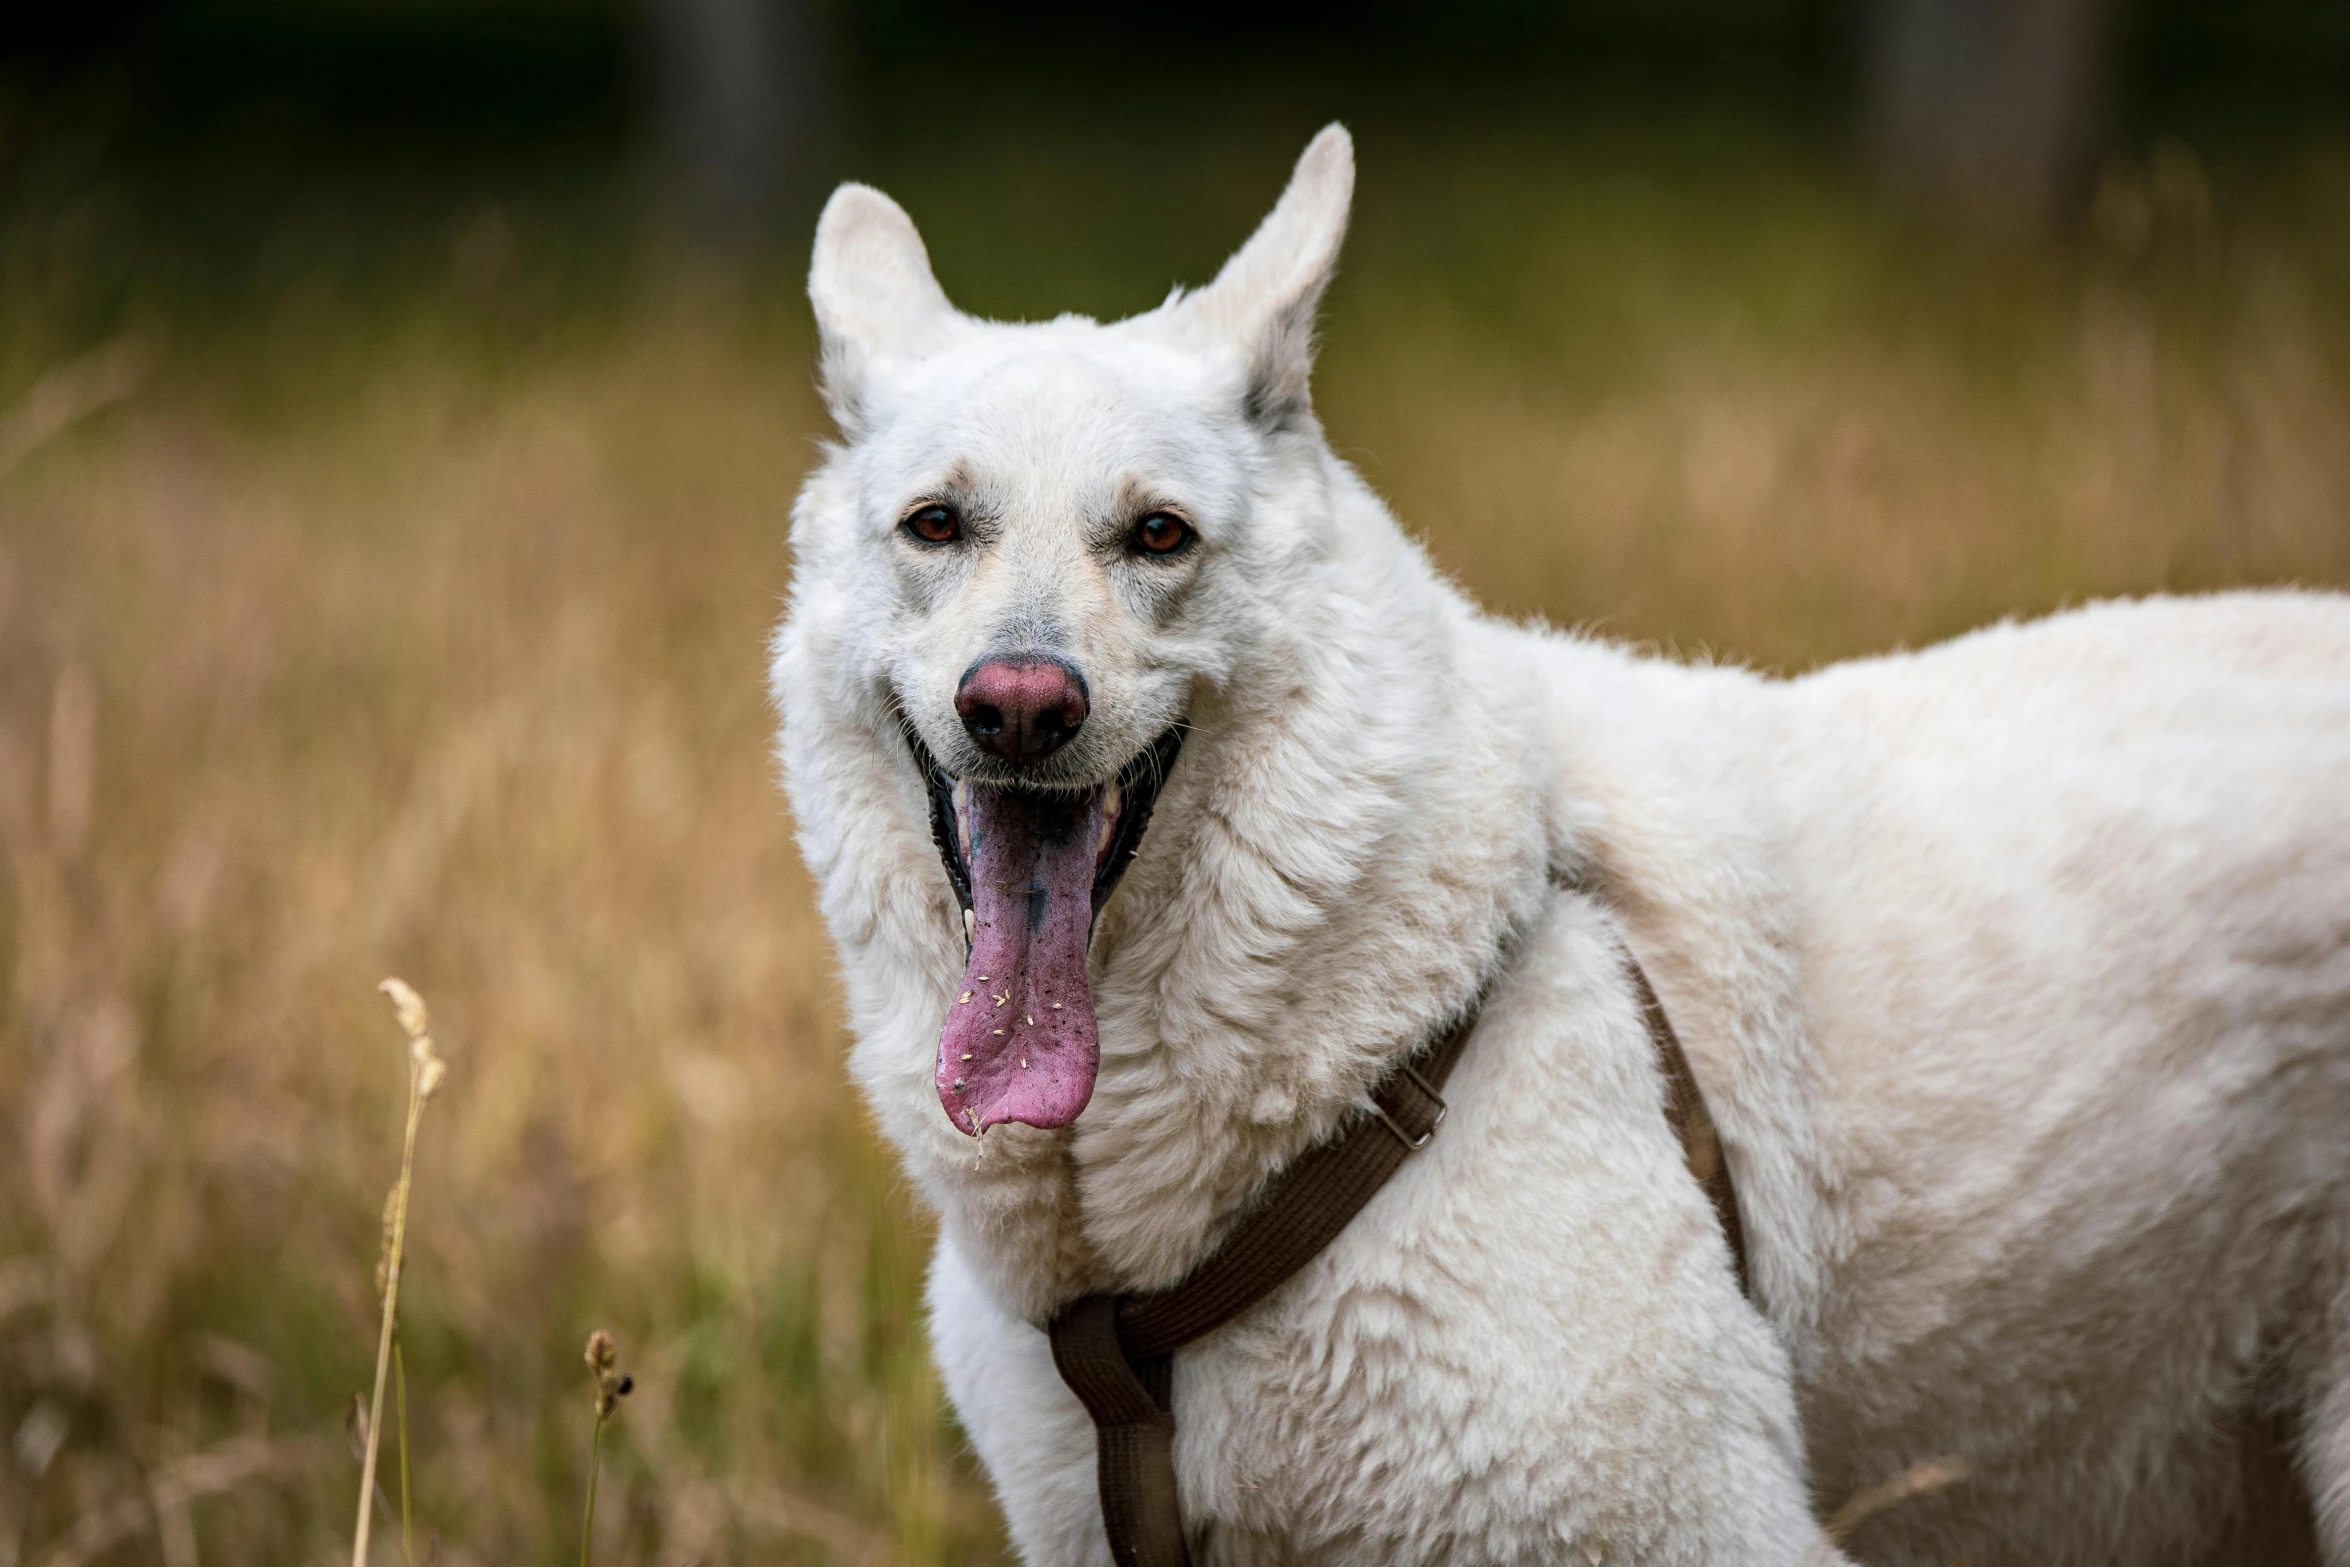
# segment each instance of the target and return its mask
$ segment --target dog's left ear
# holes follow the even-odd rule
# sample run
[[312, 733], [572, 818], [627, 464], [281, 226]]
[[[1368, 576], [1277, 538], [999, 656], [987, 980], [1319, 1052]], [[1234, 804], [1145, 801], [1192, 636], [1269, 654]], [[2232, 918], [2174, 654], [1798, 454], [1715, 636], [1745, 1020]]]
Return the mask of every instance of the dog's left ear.
[[818, 219], [808, 287], [822, 348], [822, 382], [825, 399], [843, 432], [854, 440], [864, 428], [867, 396], [875, 368], [895, 359], [918, 358], [947, 336], [958, 315], [933, 276], [919, 232], [901, 207], [878, 189], [847, 182], [836, 190]]
[[1169, 320], [1186, 342], [1234, 346], [1248, 356], [1247, 411], [1252, 420], [1270, 429], [1291, 428], [1308, 415], [1315, 312], [1333, 272], [1346, 229], [1354, 182], [1353, 144], [1347, 129], [1333, 122], [1306, 147], [1281, 198], [1250, 240], [1232, 256], [1209, 286], [1174, 303]]

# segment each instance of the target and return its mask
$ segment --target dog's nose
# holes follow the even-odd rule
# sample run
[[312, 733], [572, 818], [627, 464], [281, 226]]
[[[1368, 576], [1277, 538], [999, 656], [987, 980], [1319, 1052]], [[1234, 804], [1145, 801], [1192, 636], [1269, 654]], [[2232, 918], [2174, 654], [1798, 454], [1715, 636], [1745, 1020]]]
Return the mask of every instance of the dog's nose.
[[964, 677], [954, 703], [968, 734], [982, 750], [1012, 762], [1034, 761], [1050, 754], [1074, 736], [1090, 711], [1083, 681], [1072, 667], [1053, 660], [1015, 661], [994, 659], [975, 666]]

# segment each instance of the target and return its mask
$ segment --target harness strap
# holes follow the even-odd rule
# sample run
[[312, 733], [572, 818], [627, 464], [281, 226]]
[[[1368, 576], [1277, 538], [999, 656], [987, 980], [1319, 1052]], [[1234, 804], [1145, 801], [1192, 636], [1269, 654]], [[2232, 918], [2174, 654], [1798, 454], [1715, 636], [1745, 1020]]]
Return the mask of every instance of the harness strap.
[[[1218, 1249], [1175, 1286], [1146, 1294], [1086, 1296], [1064, 1309], [1048, 1327], [1055, 1366], [1097, 1427], [1098, 1483], [1106, 1529], [1116, 1567], [1190, 1567], [1173, 1468], [1172, 1358], [1175, 1351], [1229, 1322], [1279, 1286], [1323, 1249], [1409, 1157], [1431, 1139], [1447, 1110], [1440, 1090], [1459, 1059], [1478, 1018], [1475, 1010], [1372, 1090], [1373, 1113], [1359, 1118], [1341, 1135], [1306, 1152], [1276, 1176]], [[1668, 1091], [1667, 1118], [1725, 1230], [1742, 1290], [1749, 1290], [1742, 1223], [1719, 1139], [1677, 1036], [1641, 966], [1627, 954], [1627, 963]]]
[[1119, 1297], [1098, 1293], [1073, 1303], [1049, 1327], [1053, 1360], [1064, 1381], [1081, 1399], [1097, 1428], [1098, 1487], [1104, 1522], [1117, 1567], [1188, 1567], [1188, 1551], [1182, 1527], [1172, 1459], [1171, 1352], [1135, 1359], [1121, 1346], [1118, 1324]]
[[1740, 1210], [1716, 1126], [1671, 1021], [1642, 966], [1627, 954], [1627, 962], [1648, 1031], [1668, 1087], [1667, 1120], [1682, 1148], [1685, 1165], [1708, 1197], [1728, 1244], [1741, 1294], [1753, 1300], [1747, 1247]]

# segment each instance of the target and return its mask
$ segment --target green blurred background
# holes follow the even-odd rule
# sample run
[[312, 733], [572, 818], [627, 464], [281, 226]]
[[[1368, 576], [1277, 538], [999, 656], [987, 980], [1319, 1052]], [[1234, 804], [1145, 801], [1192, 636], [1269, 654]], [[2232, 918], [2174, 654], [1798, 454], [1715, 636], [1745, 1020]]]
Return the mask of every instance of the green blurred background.
[[880, 183], [913, 211], [950, 295], [993, 316], [1131, 312], [1209, 274], [1267, 206], [1312, 130], [1342, 117], [1359, 137], [1358, 219], [1328, 313], [1316, 399], [1329, 433], [1463, 585], [1498, 610], [1788, 672], [2102, 594], [2350, 577], [2350, 4], [2196, 0], [1588, 0], [1170, 7], [1115, 20], [1078, 5], [754, 0], [253, 0], [60, 8], [0, 36], [0, 1565], [347, 1561], [357, 1489], [347, 1413], [372, 1376], [378, 1211], [397, 1164], [405, 1054], [375, 980], [397, 971], [431, 1000], [451, 1076], [423, 1125], [405, 1311], [417, 1562], [574, 1561], [592, 1410], [580, 1342], [606, 1326], [639, 1382], [607, 1445], [598, 1562], [989, 1561], [1002, 1535], [922, 1354], [924, 1227], [845, 1085], [830, 959], [768, 765], [760, 650], [786, 579], [790, 498], [822, 435], [800, 279], [812, 211], [836, 177]]

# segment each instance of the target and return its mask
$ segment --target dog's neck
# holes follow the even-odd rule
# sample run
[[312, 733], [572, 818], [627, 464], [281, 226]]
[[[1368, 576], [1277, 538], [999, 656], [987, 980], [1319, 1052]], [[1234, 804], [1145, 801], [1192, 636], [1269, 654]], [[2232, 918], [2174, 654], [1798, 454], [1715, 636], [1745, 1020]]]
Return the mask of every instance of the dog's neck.
[[[1092, 1101], [1073, 1128], [1053, 1133], [1007, 1124], [977, 1142], [949, 1126], [931, 1083], [937, 1033], [963, 965], [951, 895], [929, 843], [919, 785], [890, 732], [785, 734], [796, 794], [814, 787], [890, 798], [894, 823], [803, 842], [842, 953], [857, 1033], [853, 1069], [921, 1190], [1007, 1305], [1036, 1321], [1087, 1290], [1163, 1286], [1193, 1267], [1254, 1188], [1362, 1101], [1369, 1086], [1468, 1004], [1544, 895], [1547, 773], [1523, 673], [1496, 646], [1509, 633], [1479, 618], [1434, 572], [1350, 471], [1325, 458], [1335, 544], [1298, 585], [1266, 661], [1281, 677], [1203, 692], [1144, 846], [1097, 928], [1091, 960], [1103, 1058]], [[1276, 691], [1252, 704], [1234, 690]]]

